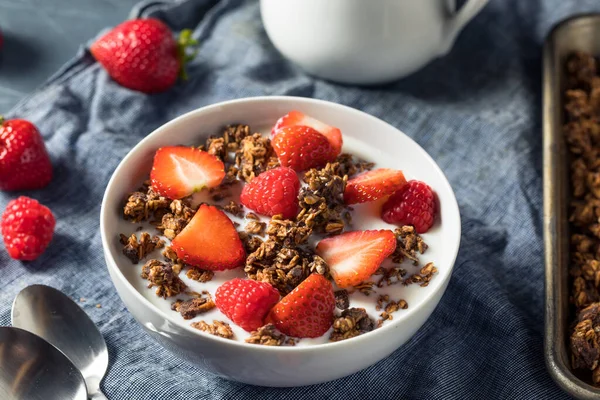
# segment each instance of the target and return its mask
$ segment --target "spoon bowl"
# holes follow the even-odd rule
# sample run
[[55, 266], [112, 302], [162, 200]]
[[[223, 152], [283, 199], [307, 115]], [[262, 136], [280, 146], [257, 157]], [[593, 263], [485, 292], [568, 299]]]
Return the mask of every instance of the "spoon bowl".
[[22, 329], [7, 327], [0, 327], [0, 399], [7, 400], [87, 400], [87, 394], [85, 382], [80, 372], [70, 360], [53, 346], [39, 337]]
[[98, 387], [108, 367], [108, 352], [103, 336], [88, 315], [71, 299], [59, 290], [43, 285], [32, 285], [22, 290], [14, 300], [12, 308], [12, 326], [34, 333], [59, 349], [81, 372], [85, 380], [89, 397], [93, 399], [105, 399]]

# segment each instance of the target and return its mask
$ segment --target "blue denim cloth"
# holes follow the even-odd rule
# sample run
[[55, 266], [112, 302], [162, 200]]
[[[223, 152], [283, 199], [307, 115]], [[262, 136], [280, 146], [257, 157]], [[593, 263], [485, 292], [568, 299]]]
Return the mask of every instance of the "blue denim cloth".
[[[27, 118], [37, 124], [45, 138], [57, 176], [46, 189], [24, 193], [51, 207], [57, 218], [56, 236], [48, 250], [38, 261], [23, 263], [12, 260], [0, 250], [0, 325], [10, 325], [10, 305], [17, 292], [29, 284], [42, 283], [57, 287], [76, 299], [87, 298], [82, 305], [104, 334], [110, 354], [110, 368], [102, 386], [109, 399], [352, 399], [550, 399], [566, 398], [545, 370], [542, 345], [543, 323], [543, 282], [541, 136], [541, 45], [551, 25], [574, 12], [600, 10], [596, 0], [569, 2], [561, 0], [493, 0], [461, 34], [452, 52], [409, 78], [388, 86], [365, 88], [338, 85], [309, 77], [283, 59], [274, 49], [262, 29], [257, 1], [187, 0], [164, 7], [140, 7], [135, 11], [161, 18], [177, 30], [191, 26], [202, 43], [200, 55], [190, 68], [190, 80], [161, 95], [148, 96], [117, 86], [84, 49], [40, 89], [17, 105], [7, 116]], [[278, 389], [255, 387], [215, 378], [180, 360], [154, 344], [124, 307], [110, 281], [102, 255], [98, 216], [104, 189], [116, 165], [137, 142], [163, 123], [190, 110], [224, 100], [257, 95], [295, 95], [329, 100], [361, 109], [396, 126], [421, 144], [445, 171], [455, 191], [463, 219], [462, 246], [448, 290], [431, 318], [410, 342], [376, 365], [346, 378], [312, 387]], [[17, 194], [1, 193], [0, 208]]]

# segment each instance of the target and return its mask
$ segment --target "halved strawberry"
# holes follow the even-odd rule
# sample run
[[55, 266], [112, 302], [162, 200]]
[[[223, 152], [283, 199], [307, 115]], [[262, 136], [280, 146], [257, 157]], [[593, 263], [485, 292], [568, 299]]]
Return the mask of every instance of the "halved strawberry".
[[318, 273], [313, 273], [308, 277], [290, 293], [284, 297], [272, 308], [265, 321], [267, 323], [272, 323], [283, 333], [289, 336], [301, 338], [313, 338], [321, 336], [331, 327], [333, 320], [333, 314], [335, 306], [335, 299], [331, 282]]
[[327, 262], [332, 276], [339, 287], [348, 287], [356, 285], [368, 279], [379, 267], [386, 257], [392, 254], [396, 248], [396, 238], [393, 232], [389, 230], [368, 230], [364, 231], [352, 231], [321, 240], [316, 247], [316, 252]]
[[240, 238], [232, 222], [224, 212], [213, 206], [202, 204], [188, 224], [173, 240], [171, 245], [178, 257], [188, 264], [207, 270], [223, 270], [232, 269], [240, 266], [244, 263], [246, 255]]
[[344, 202], [347, 204], [354, 204], [374, 201], [392, 194], [406, 184], [407, 182], [402, 171], [382, 168], [363, 173], [348, 181], [344, 194]]
[[331, 146], [326, 137], [312, 128], [305, 126], [296, 125], [279, 129], [277, 134], [272, 141], [272, 145], [282, 166], [291, 168], [298, 172], [306, 170], [315, 167], [322, 167], [328, 162], [335, 160], [335, 156]]
[[153, 166], [151, 172], [151, 183], [154, 190], [161, 195], [173, 199], [179, 199], [190, 195], [205, 188], [212, 188], [218, 186], [222, 181], [225, 175], [225, 170], [223, 162], [213, 155], [192, 147], [178, 146], [160, 148], [155, 154]]
[[310, 127], [322, 134], [327, 138], [336, 156], [340, 154], [343, 143], [342, 135], [340, 129], [326, 124], [312, 117], [306, 115], [301, 112], [294, 110], [285, 115], [278, 120], [272, 129], [271, 134], [273, 138], [279, 129], [285, 127], [295, 126], [297, 125]]

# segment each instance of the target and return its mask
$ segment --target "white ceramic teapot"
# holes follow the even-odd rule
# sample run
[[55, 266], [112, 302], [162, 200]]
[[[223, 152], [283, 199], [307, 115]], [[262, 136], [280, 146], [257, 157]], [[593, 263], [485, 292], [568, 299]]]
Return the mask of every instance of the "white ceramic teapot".
[[343, 83], [360, 84], [373, 84], [389, 82], [405, 76], [419, 69], [433, 59], [446, 54], [451, 48], [458, 33], [485, 5], [489, 0], [467, 0], [460, 10], [455, 11], [455, 0], [261, 0], [261, 14], [265, 29], [273, 44], [284, 56], [297, 64], [310, 74], [326, 79]]

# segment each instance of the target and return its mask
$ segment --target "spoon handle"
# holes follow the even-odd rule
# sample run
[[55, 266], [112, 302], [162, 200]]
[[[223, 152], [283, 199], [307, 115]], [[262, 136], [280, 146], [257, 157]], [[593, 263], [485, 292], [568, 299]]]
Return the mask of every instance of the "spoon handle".
[[100, 391], [96, 391], [96, 392], [90, 395], [89, 396], [89, 400], [108, 400], [106, 396], [102, 393]]

